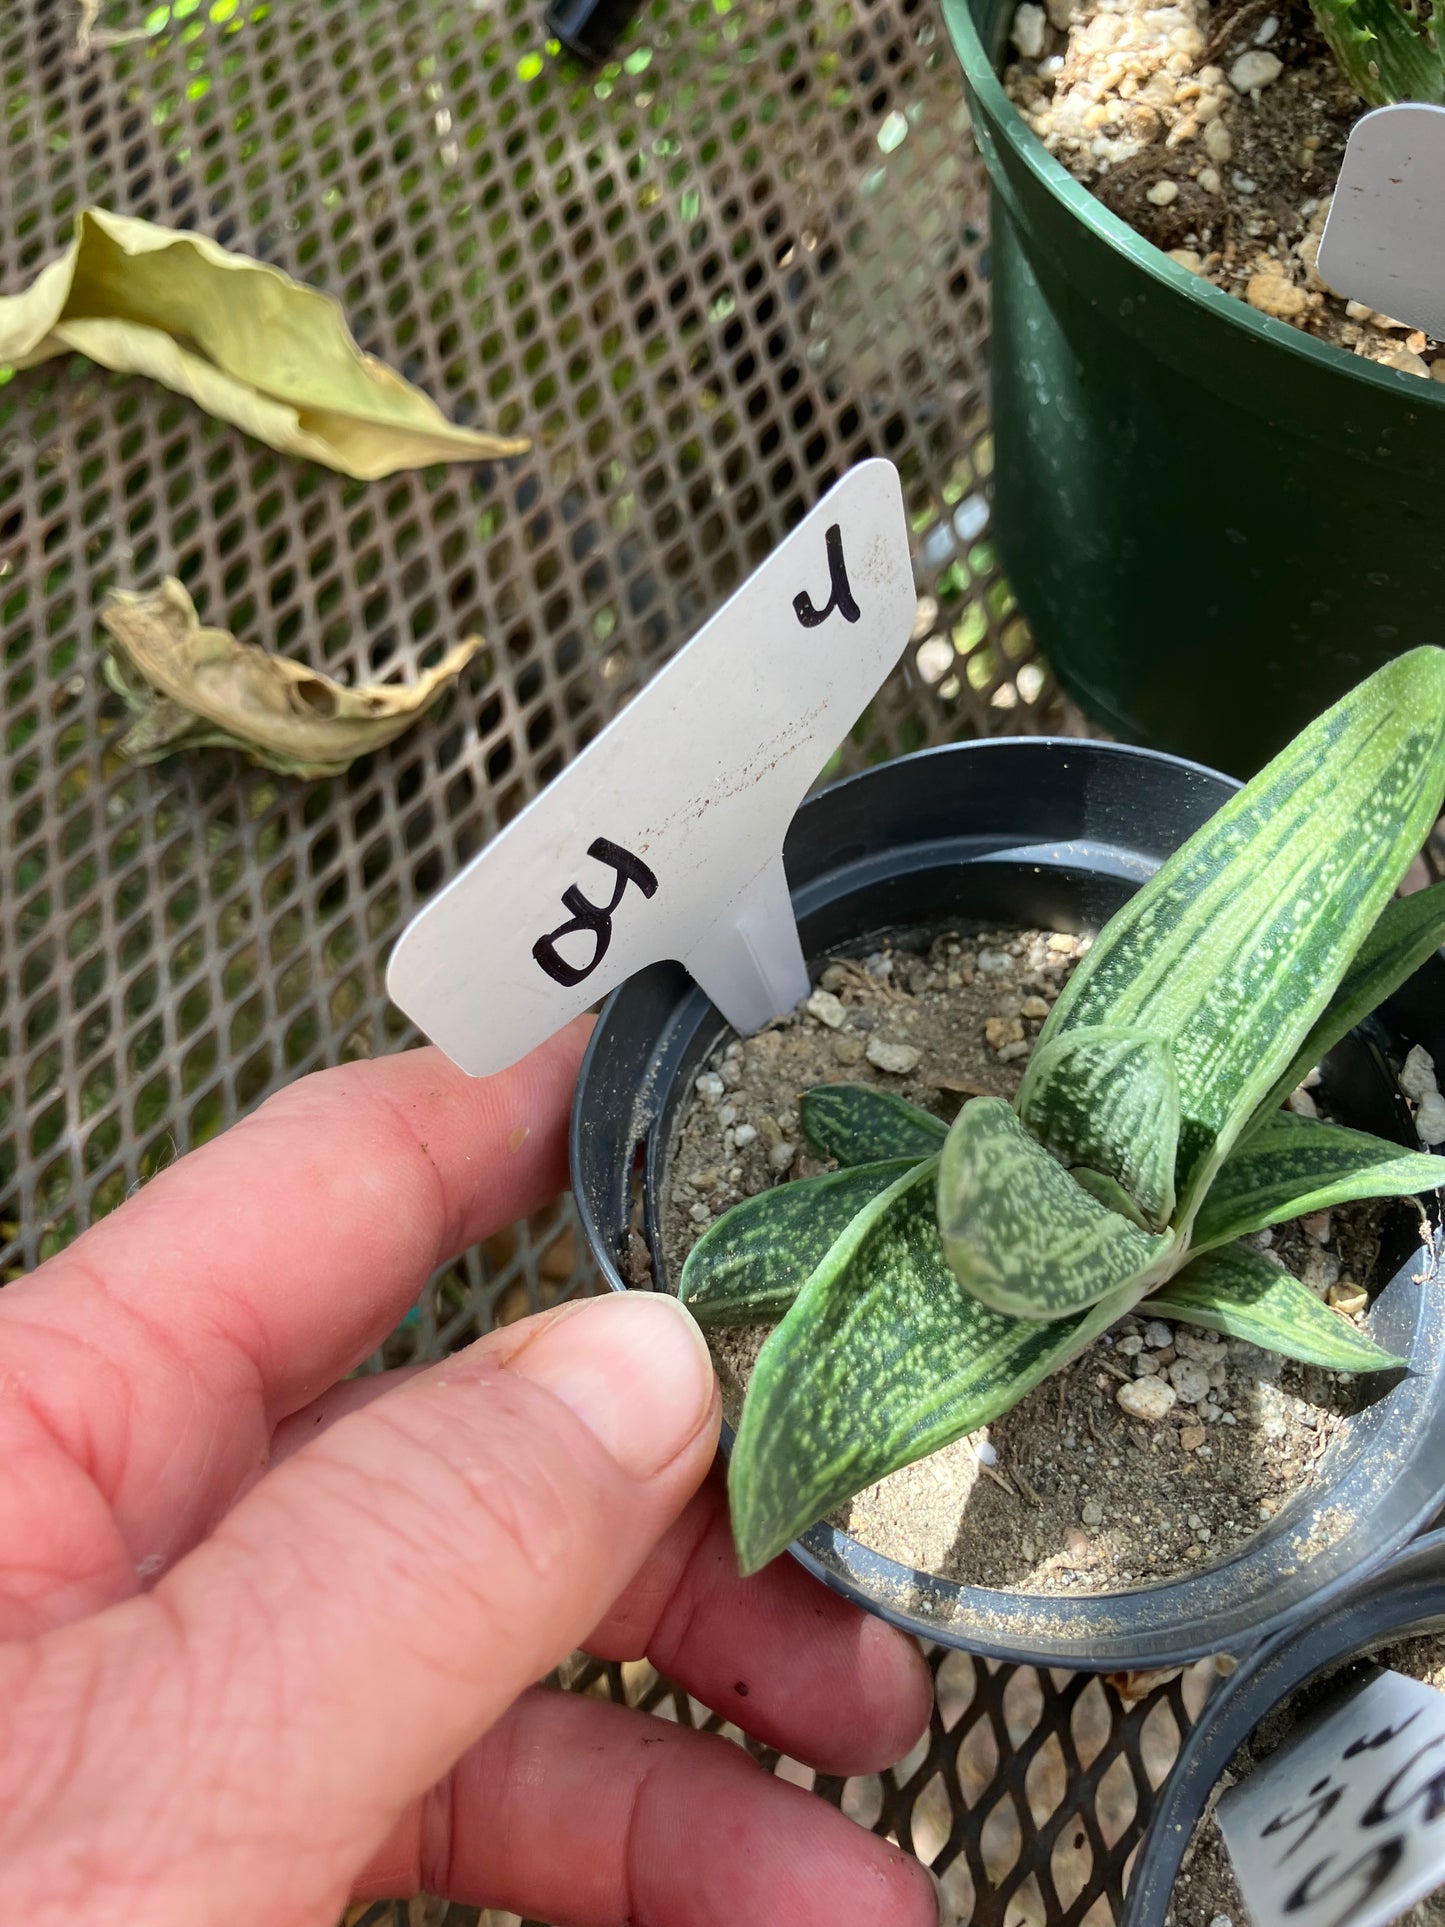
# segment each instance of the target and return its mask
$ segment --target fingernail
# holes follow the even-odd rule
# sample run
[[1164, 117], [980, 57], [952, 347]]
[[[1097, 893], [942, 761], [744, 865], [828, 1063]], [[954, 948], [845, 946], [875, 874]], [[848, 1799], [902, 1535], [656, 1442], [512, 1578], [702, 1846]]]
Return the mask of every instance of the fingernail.
[[637, 1481], [648, 1480], [674, 1459], [697, 1433], [711, 1408], [714, 1392], [712, 1365], [702, 1333], [690, 1314], [670, 1295], [630, 1290], [589, 1301], [573, 1314], [556, 1319], [511, 1361], [509, 1369], [556, 1395], [582, 1421], [627, 1474]]

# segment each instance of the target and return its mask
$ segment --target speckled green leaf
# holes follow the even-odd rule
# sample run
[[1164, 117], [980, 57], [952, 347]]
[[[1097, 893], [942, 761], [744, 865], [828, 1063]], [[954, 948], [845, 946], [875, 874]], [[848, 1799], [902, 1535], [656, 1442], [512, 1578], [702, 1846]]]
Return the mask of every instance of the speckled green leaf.
[[1140, 1292], [1159, 1277], [1178, 1243], [1170, 1235], [1152, 1236], [1096, 1200], [1027, 1132], [1008, 1103], [996, 1098], [976, 1098], [964, 1106], [950, 1131], [939, 1163], [938, 1220], [948, 1264], [968, 1292], [996, 1311], [1018, 1318], [1048, 1320], [1063, 1318], [1132, 1286]]
[[1156, 1230], [1168, 1224], [1175, 1198], [1174, 1173], [1180, 1126], [1179, 1089], [1167, 1045], [1149, 1033], [1135, 1030], [1078, 1027], [1067, 1030], [1036, 1051], [1015, 1104], [1024, 1127], [1069, 1167], [1081, 1165], [1114, 1179]]
[[1146, 1221], [1138, 1205], [1125, 1192], [1116, 1179], [1085, 1166], [1073, 1166], [1069, 1174], [1076, 1183], [1097, 1201], [1135, 1225], [1142, 1231], [1149, 1232], [1153, 1229]]
[[1269, 1116], [1327, 1052], [1414, 974], [1445, 942], [1445, 882], [1390, 901], [1351, 962], [1333, 997], [1291, 1062], [1259, 1107], [1258, 1117]]
[[1192, 1234], [1191, 1249], [1200, 1252], [1290, 1218], [1355, 1199], [1417, 1195], [1445, 1186], [1445, 1158], [1413, 1152], [1371, 1135], [1280, 1111], [1262, 1122], [1234, 1149], [1219, 1171], [1201, 1207]]
[[1182, 1118], [1176, 1224], [1187, 1224], [1213, 1174], [1254, 1111], [1295, 1057], [1434, 822], [1445, 786], [1445, 650], [1417, 649], [1384, 666], [1309, 727], [1187, 842], [1110, 922], [1075, 971], [1044, 1028], [1040, 1048], [1071, 1029], [1101, 1026], [1145, 1029], [1168, 1041], [1179, 1081]]
[[1326, 1306], [1303, 1283], [1248, 1246], [1233, 1243], [1199, 1256], [1144, 1302], [1140, 1310], [1214, 1330], [1301, 1361], [1336, 1370], [1362, 1372], [1397, 1367], [1407, 1362], [1375, 1345], [1342, 1315]]
[[715, 1221], [689, 1253], [680, 1278], [679, 1295], [701, 1324], [708, 1327], [773, 1322], [784, 1315], [808, 1277], [861, 1208], [915, 1167], [917, 1159], [903, 1158], [857, 1166], [779, 1186], [744, 1200]]
[[818, 1519], [873, 1482], [960, 1437], [1008, 1409], [1129, 1307], [1128, 1296], [1053, 1325], [1015, 1320], [991, 1312], [960, 1289], [943, 1257], [934, 1214], [932, 1161], [907, 1174], [857, 1217], [808, 1281], [794, 1306], [763, 1347], [751, 1380], [728, 1472], [733, 1528], [742, 1571], [754, 1572]]
[[1437, 17], [1433, 11], [1428, 24], [1421, 8], [1394, 0], [1310, 0], [1315, 21], [1347, 81], [1371, 108], [1405, 100], [1438, 104], [1445, 100], [1445, 69], [1435, 35]]
[[801, 1098], [800, 1109], [803, 1130], [818, 1152], [846, 1166], [899, 1157], [930, 1157], [939, 1151], [948, 1127], [933, 1115], [890, 1093], [865, 1084], [841, 1083], [815, 1087]]

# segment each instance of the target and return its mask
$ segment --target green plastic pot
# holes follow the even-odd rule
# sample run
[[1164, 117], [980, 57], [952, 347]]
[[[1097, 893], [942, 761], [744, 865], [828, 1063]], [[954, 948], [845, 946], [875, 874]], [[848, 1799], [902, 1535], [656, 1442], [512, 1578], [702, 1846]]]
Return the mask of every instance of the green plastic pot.
[[1043, 147], [1008, 100], [998, 77], [1014, 0], [943, 0], [991, 183], [992, 379], [995, 438], [994, 514], [998, 550], [1024, 615], [1066, 691], [1117, 735], [1248, 776], [1323, 708], [1386, 659], [1420, 643], [1445, 641], [1445, 547], [1436, 524], [1445, 470], [1445, 386], [1353, 358], [1250, 309], [1178, 265], [1096, 201]]

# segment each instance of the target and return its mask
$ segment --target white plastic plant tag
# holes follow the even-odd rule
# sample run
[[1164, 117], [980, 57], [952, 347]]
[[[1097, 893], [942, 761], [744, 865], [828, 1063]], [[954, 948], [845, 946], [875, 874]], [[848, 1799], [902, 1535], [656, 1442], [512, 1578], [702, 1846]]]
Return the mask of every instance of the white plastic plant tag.
[[916, 599], [901, 486], [893, 465], [875, 458], [851, 470], [700, 632], [592, 744], [416, 917], [395, 946], [387, 977], [392, 999], [466, 1072], [480, 1076], [507, 1067], [640, 968], [667, 958], [681, 961], [739, 1032], [752, 1031], [805, 996], [809, 986], [781, 857], [784, 832], [810, 784], [896, 662], [912, 631]]
[[1301, 1927], [1384, 1927], [1445, 1881], [1445, 1692], [1388, 1670], [1325, 1715], [1219, 1799], [1216, 1815], [1252, 1920]]
[[1351, 132], [1318, 253], [1318, 273], [1335, 292], [1438, 338], [1445, 335], [1445, 107], [1404, 102], [1381, 107], [1361, 117]]

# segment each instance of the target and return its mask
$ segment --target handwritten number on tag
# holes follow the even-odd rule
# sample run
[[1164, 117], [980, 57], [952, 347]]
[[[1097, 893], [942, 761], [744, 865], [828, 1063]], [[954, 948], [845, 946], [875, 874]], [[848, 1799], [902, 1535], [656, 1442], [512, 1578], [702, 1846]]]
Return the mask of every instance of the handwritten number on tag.
[[1341, 1871], [1329, 1878], [1333, 1855], [1316, 1865], [1287, 1896], [1283, 1905], [1287, 1916], [1344, 1892], [1350, 1892], [1350, 1900], [1333, 1927], [1346, 1927], [1368, 1901], [1382, 1889], [1404, 1857], [1404, 1844], [1397, 1836], [1368, 1848]]
[[[1331, 1927], [1346, 1927], [1381, 1892], [1404, 1860], [1407, 1846], [1401, 1826], [1430, 1826], [1445, 1812], [1445, 1766], [1438, 1762], [1438, 1749], [1445, 1744], [1445, 1735], [1435, 1733], [1418, 1745], [1356, 1816], [1353, 1824], [1365, 1834], [1367, 1843], [1353, 1859], [1344, 1859], [1334, 1845], [1305, 1861], [1307, 1869], [1282, 1899], [1285, 1919], [1309, 1910], [1313, 1919], [1322, 1905], [1345, 1903], [1342, 1912], [1331, 1916]], [[1346, 1789], [1330, 1772], [1310, 1785], [1307, 1795], [1276, 1812], [1259, 1830], [1260, 1839], [1295, 1833], [1277, 1863], [1282, 1866], [1294, 1858], [1345, 1799]], [[1391, 1745], [1421, 1716], [1417, 1711], [1363, 1733], [1342, 1748], [1341, 1759], [1348, 1762]]]
[[858, 623], [861, 612], [851, 592], [843, 550], [840, 524], [833, 524], [826, 530], [826, 549], [830, 578], [830, 598], [821, 612], [814, 605], [806, 592], [801, 592], [793, 598], [793, 606], [799, 623], [807, 629], [820, 626], [836, 608], [848, 623]]
[[1419, 1810], [1415, 1823], [1421, 1825], [1433, 1824], [1445, 1810], [1445, 1766], [1436, 1765], [1434, 1771], [1412, 1781], [1411, 1777], [1425, 1759], [1445, 1742], [1445, 1738], [1437, 1735], [1422, 1744], [1380, 1791], [1361, 1816], [1361, 1826], [1370, 1827], [1394, 1820], [1418, 1805]]
[[1385, 1724], [1372, 1734], [1368, 1734], [1346, 1746], [1343, 1751], [1342, 1758], [1349, 1761], [1366, 1752], [1376, 1750], [1388, 1745], [1420, 1717], [1417, 1710], [1395, 1724]]
[[[602, 906], [593, 903], [576, 883], [566, 887], [561, 901], [570, 918], [536, 941], [531, 952], [542, 971], [566, 989], [580, 984], [598, 968], [608, 951], [612, 936], [612, 921], [629, 884], [635, 884], [645, 898], [652, 898], [658, 887], [657, 877], [641, 859], [608, 839], [599, 837], [588, 847], [588, 855], [613, 869], [616, 881], [610, 900]], [[850, 625], [859, 622], [862, 614], [851, 590], [843, 548], [841, 525], [836, 523], [826, 529], [825, 546], [829, 572], [829, 599], [820, 611], [805, 590], [794, 597], [793, 606], [798, 621], [805, 629], [820, 626], [836, 609]], [[592, 957], [583, 965], [571, 964], [557, 948], [563, 938], [585, 932], [593, 938]]]
[[1311, 1823], [1286, 1850], [1283, 1859], [1287, 1860], [1305, 1844], [1343, 1798], [1342, 1790], [1332, 1787], [1327, 1777], [1310, 1787], [1308, 1803], [1295, 1811], [1285, 1810], [1274, 1817], [1262, 1830], [1262, 1837], [1267, 1838], [1295, 1826], [1301, 1821], [1312, 1816]]
[[807, 994], [807, 972], [781, 858], [787, 827], [808, 789], [898, 660], [918, 613], [906, 509], [899, 473], [884, 459], [859, 461], [609, 726], [425, 908], [393, 947], [386, 982], [398, 1005], [470, 1076], [490, 1075], [515, 1062], [574, 1014], [633, 976], [671, 958], [688, 969], [730, 1025], [747, 1035]]
[[[562, 894], [562, 903], [572, 916], [534, 943], [532, 954], [543, 971], [557, 983], [569, 988], [581, 983], [602, 963], [611, 942], [613, 918], [629, 884], [635, 884], [645, 898], [652, 898], [658, 887], [658, 878], [640, 858], [604, 837], [598, 837], [589, 846], [587, 855], [614, 869], [616, 880], [611, 900], [604, 906], [593, 905], [576, 884], [569, 885]], [[583, 931], [592, 935], [594, 946], [590, 960], [581, 968], [568, 963], [557, 950], [558, 940]]]
[[[653, 896], [658, 886], [657, 877], [640, 858], [606, 838], [598, 838], [589, 846], [588, 855], [612, 868], [617, 879], [610, 901], [602, 907], [590, 902], [577, 884], [569, 885], [562, 895], [563, 906], [571, 913], [570, 918], [534, 943], [532, 955], [546, 974], [559, 984], [570, 989], [585, 980], [602, 963], [611, 942], [613, 918], [629, 884], [635, 884], [646, 899]], [[843, 548], [841, 526], [835, 523], [826, 530], [825, 545], [829, 571], [829, 600], [820, 611], [805, 591], [795, 596], [792, 604], [799, 623], [807, 629], [821, 625], [836, 609], [850, 625], [861, 620], [861, 612], [851, 590]], [[571, 965], [558, 951], [558, 941], [584, 931], [593, 937], [593, 955], [584, 966]]]

